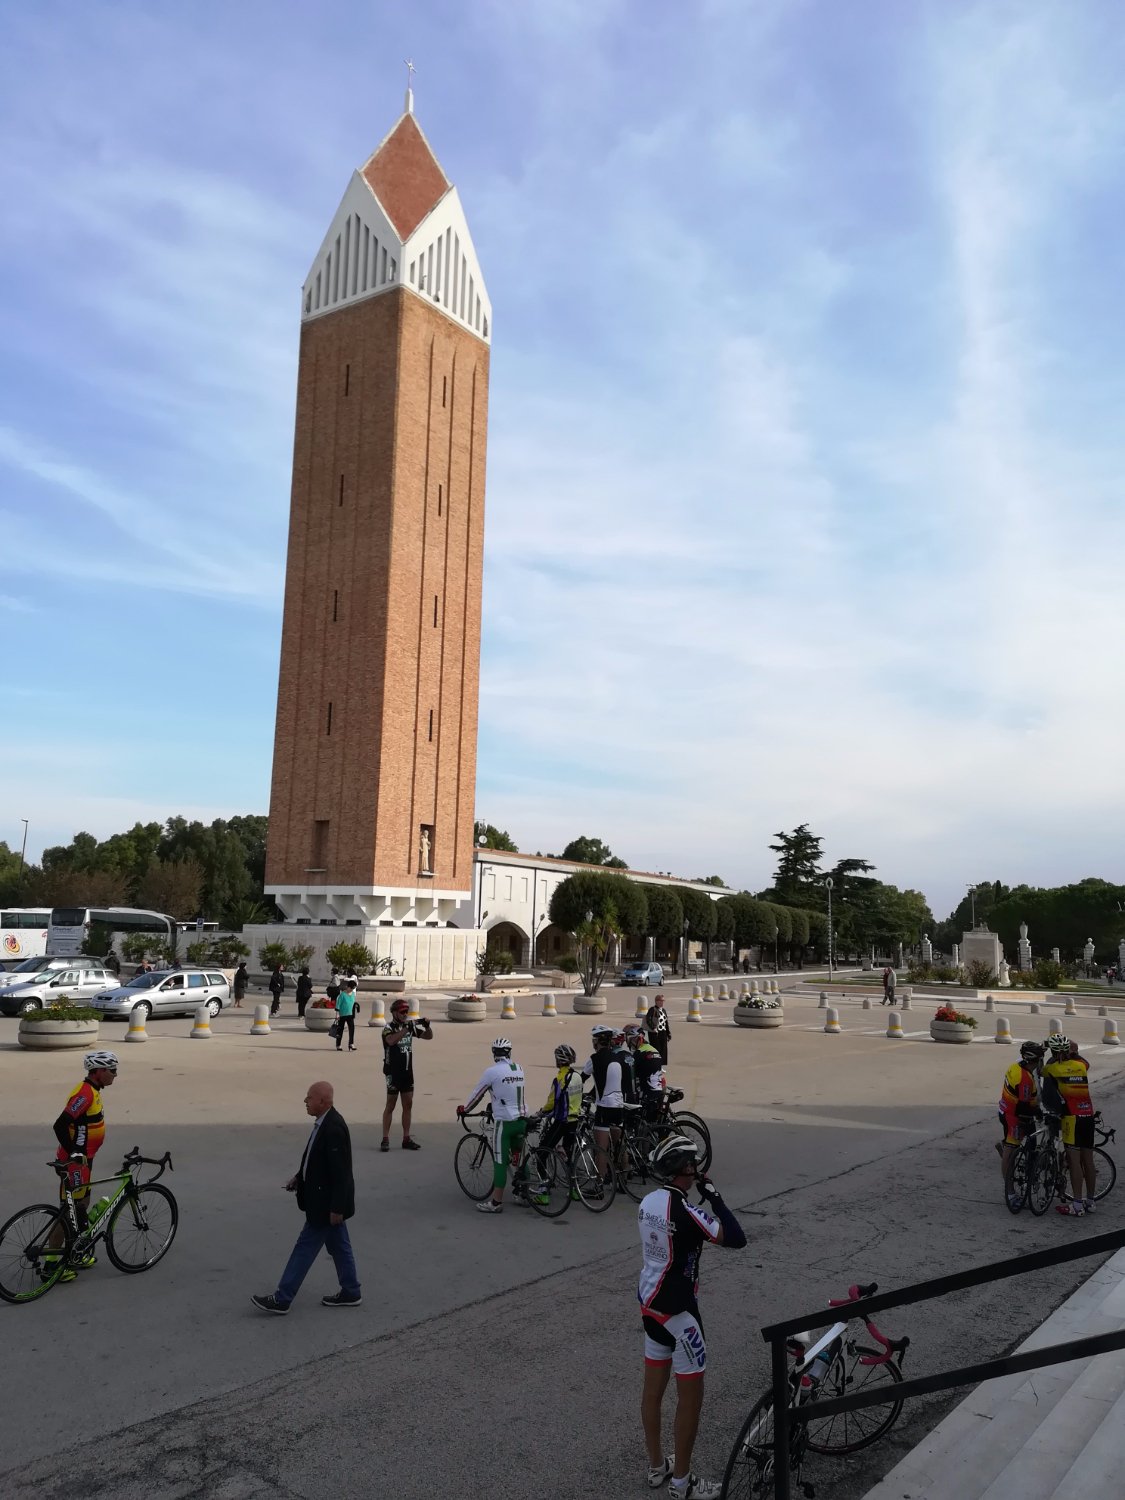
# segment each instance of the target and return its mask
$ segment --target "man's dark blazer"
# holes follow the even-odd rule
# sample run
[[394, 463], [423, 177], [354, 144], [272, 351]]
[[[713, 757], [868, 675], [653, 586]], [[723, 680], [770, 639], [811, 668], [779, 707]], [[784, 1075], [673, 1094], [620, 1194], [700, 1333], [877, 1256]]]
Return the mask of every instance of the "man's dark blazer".
[[346, 1122], [334, 1108], [330, 1108], [322, 1118], [310, 1148], [306, 1148], [297, 1176], [296, 1198], [298, 1207], [304, 1211], [309, 1222], [317, 1226], [328, 1226], [331, 1213], [342, 1214], [345, 1219], [354, 1215], [354, 1184], [350, 1135]]

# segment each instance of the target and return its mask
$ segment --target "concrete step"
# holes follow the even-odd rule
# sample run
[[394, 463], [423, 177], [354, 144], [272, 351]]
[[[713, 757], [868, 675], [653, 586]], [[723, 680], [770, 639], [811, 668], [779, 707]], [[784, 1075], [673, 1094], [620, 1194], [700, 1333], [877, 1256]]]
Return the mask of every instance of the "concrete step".
[[[1125, 1350], [1087, 1360], [1076, 1360], [980, 1385], [866, 1496], [866, 1500], [1009, 1500], [1016, 1494], [1023, 1500], [1119, 1500], [1125, 1493]], [[1025, 1351], [1125, 1328], [1125, 1250], [1105, 1264], [1020, 1347]], [[1107, 1488], [1103, 1475], [1117, 1474], [1113, 1484]]]

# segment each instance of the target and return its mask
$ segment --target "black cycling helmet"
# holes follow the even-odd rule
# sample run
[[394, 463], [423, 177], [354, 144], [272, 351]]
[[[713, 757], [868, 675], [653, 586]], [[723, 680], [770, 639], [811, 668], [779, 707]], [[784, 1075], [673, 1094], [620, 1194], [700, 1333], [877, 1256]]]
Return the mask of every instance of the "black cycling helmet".
[[554, 1058], [557, 1066], [561, 1067], [573, 1065], [576, 1061], [576, 1053], [574, 1048], [568, 1044], [561, 1044], [554, 1049]]
[[699, 1153], [697, 1144], [685, 1135], [675, 1133], [665, 1138], [652, 1155], [651, 1164], [654, 1175], [665, 1180], [671, 1180], [686, 1170], [694, 1170], [698, 1167]]
[[1020, 1058], [1027, 1062], [1040, 1062], [1044, 1054], [1044, 1045], [1033, 1042], [1025, 1041], [1020, 1048]]

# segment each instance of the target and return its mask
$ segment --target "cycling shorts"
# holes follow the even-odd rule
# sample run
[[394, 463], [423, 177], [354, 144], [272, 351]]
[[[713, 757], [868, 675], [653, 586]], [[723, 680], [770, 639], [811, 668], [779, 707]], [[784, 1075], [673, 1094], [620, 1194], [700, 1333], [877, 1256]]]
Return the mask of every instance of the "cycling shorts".
[[998, 1112], [1001, 1125], [1004, 1143], [1011, 1146], [1018, 1145], [1030, 1134], [1035, 1122], [1031, 1119], [1019, 1117], [1014, 1104], [1001, 1106]]
[[625, 1111], [623, 1107], [614, 1108], [598, 1105], [595, 1111], [594, 1126], [602, 1129], [621, 1127], [624, 1122]]
[[88, 1195], [91, 1176], [91, 1167], [89, 1161], [68, 1160], [66, 1166], [66, 1174], [59, 1179], [60, 1201], [65, 1201], [66, 1191], [68, 1187], [75, 1203], [82, 1203]]
[[494, 1154], [494, 1188], [502, 1188], [506, 1185], [507, 1172], [513, 1151], [517, 1151], [523, 1146], [527, 1128], [527, 1118], [520, 1118], [515, 1120], [493, 1121], [491, 1146]]
[[1093, 1116], [1080, 1117], [1065, 1115], [1061, 1122], [1061, 1138], [1064, 1146], [1080, 1149], [1093, 1149], [1095, 1142]]
[[412, 1070], [397, 1070], [386, 1074], [386, 1087], [388, 1095], [393, 1095], [413, 1093], [415, 1087], [414, 1078]]
[[674, 1373], [678, 1379], [696, 1378], [704, 1376], [706, 1365], [706, 1349], [703, 1329], [697, 1314], [690, 1312], [681, 1312], [666, 1316], [644, 1313], [642, 1317], [644, 1333], [644, 1358], [646, 1365], [665, 1365], [671, 1362]]

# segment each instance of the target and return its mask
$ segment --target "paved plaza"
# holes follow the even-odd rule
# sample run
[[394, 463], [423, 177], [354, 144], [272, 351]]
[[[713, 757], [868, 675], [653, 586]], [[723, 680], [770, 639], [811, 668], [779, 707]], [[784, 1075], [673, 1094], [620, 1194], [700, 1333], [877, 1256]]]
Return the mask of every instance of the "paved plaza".
[[[557, 1222], [511, 1207], [495, 1219], [475, 1214], [453, 1179], [454, 1113], [487, 1063], [493, 1035], [510, 1035], [536, 1105], [547, 1090], [554, 1046], [566, 1039], [585, 1055], [591, 1025], [560, 995], [558, 1020], [531, 1014], [474, 1025], [447, 1024], [437, 996], [422, 1002], [435, 1024], [434, 1042], [417, 1044], [414, 1124], [422, 1152], [378, 1154], [382, 1100], [378, 1035], [362, 1018], [354, 1055], [303, 1029], [289, 1003], [267, 1039], [249, 1036], [252, 1009], [223, 1014], [210, 1041], [189, 1040], [189, 1020], [151, 1022], [147, 1045], [123, 1045], [124, 1029], [103, 1025], [100, 1046], [120, 1046], [121, 1076], [107, 1095], [107, 1168], [134, 1144], [152, 1156], [171, 1149], [181, 1218], [177, 1241], [159, 1267], [135, 1278], [118, 1274], [106, 1261], [27, 1308], [0, 1307], [6, 1356], [0, 1492], [14, 1500], [92, 1493], [116, 1497], [372, 1496], [611, 1497], [647, 1494], [637, 1412], [641, 1348], [634, 1289], [638, 1262], [634, 1209], [624, 1197], [599, 1217], [575, 1205]], [[786, 996], [786, 1026], [770, 1033], [735, 1029], [727, 1002], [706, 1006], [702, 1025], [684, 1025], [688, 989], [671, 988], [671, 1080], [713, 1127], [715, 1179], [747, 1225], [748, 1249], [704, 1254], [701, 1300], [709, 1342], [708, 1393], [695, 1467], [718, 1477], [741, 1416], [768, 1376], [759, 1326], [840, 1295], [853, 1280], [877, 1280], [884, 1288], [1120, 1226], [1119, 1194], [1090, 1222], [1010, 1216], [1001, 1205], [994, 1100], [1014, 1049], [995, 1045], [981, 1005], [981, 1039], [966, 1048], [884, 1037], [886, 1012], [861, 1010], [858, 995], [839, 1002], [843, 1033], [825, 1036], [814, 990]], [[324, 1310], [318, 1298], [335, 1287], [330, 1261], [319, 1261], [286, 1319], [264, 1317], [250, 1306], [250, 1293], [272, 1290], [301, 1220], [281, 1183], [295, 1170], [307, 1133], [303, 1091], [317, 1077], [331, 1079], [354, 1141], [358, 1212], [350, 1224], [366, 1300], [360, 1310]], [[1025, 1337], [1096, 1268], [1090, 1261], [890, 1316], [886, 1332], [911, 1334], [908, 1375], [998, 1354]], [[51, 1123], [80, 1074], [80, 1055], [20, 1052], [11, 1021], [0, 1023], [0, 1117], [5, 1145], [0, 1216], [53, 1195]], [[856, 1500], [893, 1467], [958, 1398], [917, 1402], [889, 1439], [870, 1454], [817, 1475], [819, 1497]], [[1111, 1122], [1119, 1118], [1125, 1048], [1104, 1048], [1094, 1006], [1064, 1024], [1090, 1058], [1093, 1094]], [[1048, 1017], [1011, 1004], [1013, 1035], [1045, 1035]], [[634, 992], [610, 992], [610, 1016], [632, 1016]], [[918, 999], [906, 1025], [921, 1033], [936, 1003]], [[58, 1415], [59, 1389], [72, 1393], [65, 1420]]]

